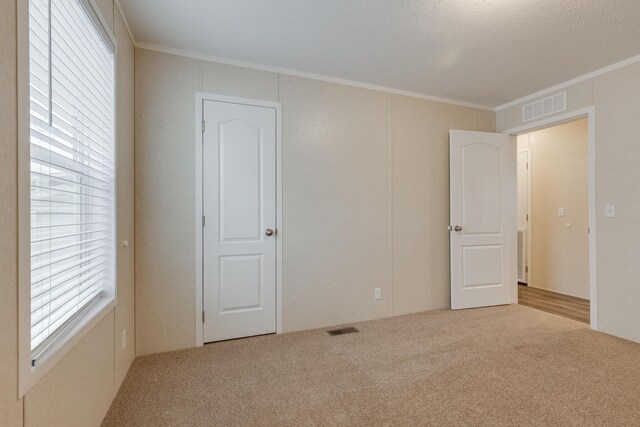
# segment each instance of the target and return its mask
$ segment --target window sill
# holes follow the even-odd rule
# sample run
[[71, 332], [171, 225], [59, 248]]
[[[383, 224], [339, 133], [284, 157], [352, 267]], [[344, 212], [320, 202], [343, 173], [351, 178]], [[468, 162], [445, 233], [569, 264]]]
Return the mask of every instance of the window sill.
[[18, 398], [21, 398], [43, 377], [72, 349], [103, 319], [111, 312], [116, 305], [116, 297], [106, 297], [101, 299], [94, 307], [77, 320], [76, 325], [67, 332], [63, 338], [61, 337], [59, 343], [53, 351], [34, 368], [31, 365], [31, 359], [30, 342], [27, 338], [26, 343], [21, 342], [20, 363], [19, 394]]

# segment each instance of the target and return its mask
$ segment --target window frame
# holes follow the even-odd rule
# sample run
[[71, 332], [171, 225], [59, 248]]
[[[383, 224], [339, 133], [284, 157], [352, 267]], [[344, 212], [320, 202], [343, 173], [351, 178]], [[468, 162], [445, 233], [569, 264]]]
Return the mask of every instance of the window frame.
[[113, 207], [114, 211], [113, 234], [114, 252], [113, 256], [114, 278], [112, 294], [105, 297], [78, 318], [47, 357], [33, 369], [31, 365], [32, 352], [31, 347], [31, 231], [30, 176], [31, 172], [30, 157], [30, 86], [29, 1], [17, 1], [17, 96], [18, 130], [18, 157], [17, 161], [18, 177], [17, 195], [18, 209], [18, 379], [18, 399], [20, 399], [43, 377], [101, 321], [117, 306], [117, 297], [118, 220], [117, 216], [118, 194], [118, 166], [117, 162], [118, 142], [118, 123], [117, 104], [118, 82], [118, 44], [112, 30], [94, 0], [78, 0], [91, 8], [98, 21], [96, 30], [109, 38], [113, 46], [114, 100], [114, 148]]

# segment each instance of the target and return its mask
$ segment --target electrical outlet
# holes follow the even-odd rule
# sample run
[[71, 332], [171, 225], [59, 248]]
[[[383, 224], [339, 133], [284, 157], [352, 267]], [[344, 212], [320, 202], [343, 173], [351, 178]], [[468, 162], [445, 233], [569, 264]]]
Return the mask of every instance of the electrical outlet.
[[381, 292], [381, 288], [375, 288], [374, 295], [375, 300], [380, 300], [382, 297]]
[[559, 209], [558, 207], [558, 217], [564, 217], [565, 215], [565, 209], [564, 207], [560, 207]]
[[121, 340], [121, 349], [124, 350], [125, 350], [127, 343], [127, 331], [126, 329], [122, 331]]

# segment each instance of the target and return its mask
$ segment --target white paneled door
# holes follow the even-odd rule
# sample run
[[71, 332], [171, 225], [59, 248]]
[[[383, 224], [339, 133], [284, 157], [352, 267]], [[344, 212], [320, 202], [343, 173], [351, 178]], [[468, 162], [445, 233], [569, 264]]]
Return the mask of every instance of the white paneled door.
[[203, 218], [204, 343], [276, 332], [276, 108], [204, 100], [203, 105]]
[[507, 134], [500, 134], [451, 130], [450, 135], [450, 220], [451, 272], [451, 307], [457, 309], [517, 303], [516, 257], [517, 253], [516, 240], [516, 144]]

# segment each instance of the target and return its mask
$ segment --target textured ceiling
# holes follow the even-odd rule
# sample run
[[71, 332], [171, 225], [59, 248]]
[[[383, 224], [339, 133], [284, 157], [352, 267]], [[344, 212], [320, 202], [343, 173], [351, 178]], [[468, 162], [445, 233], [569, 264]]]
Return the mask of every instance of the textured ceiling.
[[496, 106], [633, 56], [640, 54], [640, 0], [271, 0], [120, 0], [136, 41], [263, 65], [322, 75], [489, 106]]

